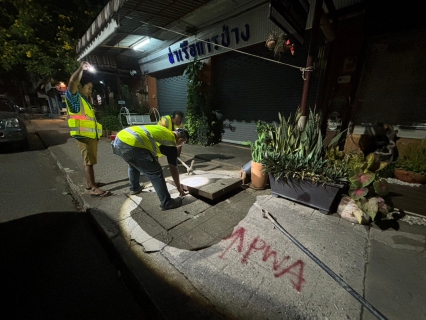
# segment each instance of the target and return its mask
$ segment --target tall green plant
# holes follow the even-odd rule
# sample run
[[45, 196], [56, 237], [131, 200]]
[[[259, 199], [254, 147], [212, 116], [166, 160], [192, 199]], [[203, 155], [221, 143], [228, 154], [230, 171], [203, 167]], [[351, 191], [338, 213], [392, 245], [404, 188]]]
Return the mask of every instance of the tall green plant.
[[254, 142], [250, 141], [246, 141], [241, 144], [245, 145], [250, 146], [252, 158], [252, 161], [259, 163], [261, 163], [268, 149], [270, 142], [269, 135], [269, 131], [272, 129], [270, 125], [263, 121], [259, 120], [256, 124], [256, 129], [258, 138]]
[[203, 92], [203, 83], [201, 79], [201, 72], [204, 64], [195, 57], [193, 61], [189, 63], [185, 71], [185, 73], [188, 79], [187, 92], [187, 110], [185, 127], [188, 131], [190, 136], [190, 143], [204, 145], [208, 145], [210, 137], [214, 134], [209, 125], [208, 116], [211, 113], [208, 95]]
[[410, 171], [424, 175], [426, 175], [426, 138], [424, 138], [419, 145], [414, 147], [412, 146], [408, 146], [404, 153], [397, 158], [395, 165], [395, 167], [398, 168]]
[[[316, 114], [314, 111], [310, 110], [305, 127], [301, 128], [299, 125], [299, 120], [301, 116], [301, 112], [299, 108], [294, 116], [290, 115], [287, 119], [279, 114], [279, 123], [274, 126], [273, 130], [269, 130], [270, 147], [265, 156], [263, 163], [265, 172], [270, 173], [277, 179], [295, 177], [302, 179], [307, 179], [317, 182], [334, 182], [337, 180], [343, 180], [347, 178], [347, 167], [345, 162], [338, 159], [327, 159], [321, 132], [321, 114]], [[342, 133], [339, 133], [329, 144], [330, 149], [340, 138]]]

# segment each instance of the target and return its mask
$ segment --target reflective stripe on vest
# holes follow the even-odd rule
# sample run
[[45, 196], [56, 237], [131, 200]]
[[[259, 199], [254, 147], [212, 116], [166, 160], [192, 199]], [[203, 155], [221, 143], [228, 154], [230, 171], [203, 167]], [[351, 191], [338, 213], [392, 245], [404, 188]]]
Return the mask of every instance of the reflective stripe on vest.
[[88, 120], [94, 121], [97, 119], [89, 117], [85, 115], [70, 115], [69, 118], [70, 119]]
[[147, 126], [134, 126], [126, 128], [117, 133], [117, 138], [124, 143], [130, 146], [138, 148], [143, 148], [149, 150], [156, 157], [162, 157], [159, 145], [172, 146], [176, 147], [176, 142], [174, 133], [170, 131], [166, 128], [162, 126], [158, 125], [151, 125]]
[[124, 130], [129, 133], [134, 137], [135, 137], [136, 141], [137, 139], [139, 143], [140, 142], [142, 146], [145, 146], [145, 144], [143, 140], [140, 136], [140, 135], [136, 133], [136, 132], [129, 128], [125, 128]]
[[[154, 151], [150, 151], [155, 155], [153, 156], [157, 157], [157, 151], [158, 153], [157, 146], [155, 139], [152, 136], [150, 132], [143, 126], [139, 126], [144, 132], [148, 138], [151, 144], [152, 150]], [[134, 136], [137, 141], [141, 143], [142, 146], [145, 146], [145, 144], [141, 136], [136, 132], [130, 128], [125, 128], [124, 130]]]
[[70, 127], [70, 130], [73, 131], [88, 132], [96, 132], [96, 129], [92, 128], [78, 127]]
[[149, 139], [151, 143], [151, 145], [155, 155], [157, 155], [157, 145], [155, 140], [152, 136], [150, 132], [143, 126], [139, 126], [142, 128]]
[[[66, 99], [66, 103], [68, 107], [68, 124], [70, 128], [70, 132], [71, 136], [81, 136], [96, 139], [102, 136], [102, 125], [98, 123], [95, 117], [94, 111], [88, 103], [87, 104], [81, 95], [79, 100], [80, 104], [80, 109], [79, 113], [72, 113], [68, 105], [68, 101]], [[86, 112], [89, 112], [93, 114], [94, 117], [88, 116]], [[88, 110], [85, 109], [88, 108]]]

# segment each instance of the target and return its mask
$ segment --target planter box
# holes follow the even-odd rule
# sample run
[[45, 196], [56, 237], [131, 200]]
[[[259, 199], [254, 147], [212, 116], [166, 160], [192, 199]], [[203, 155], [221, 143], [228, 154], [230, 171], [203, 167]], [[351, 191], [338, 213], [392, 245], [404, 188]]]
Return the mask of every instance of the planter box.
[[292, 201], [317, 209], [324, 214], [335, 213], [343, 192], [347, 190], [347, 186], [344, 184], [335, 184], [327, 183], [323, 185], [321, 184], [316, 184], [310, 181], [290, 178], [283, 181], [280, 179], [276, 180], [270, 173], [269, 177], [271, 190], [271, 194], [277, 197], [279, 196]]

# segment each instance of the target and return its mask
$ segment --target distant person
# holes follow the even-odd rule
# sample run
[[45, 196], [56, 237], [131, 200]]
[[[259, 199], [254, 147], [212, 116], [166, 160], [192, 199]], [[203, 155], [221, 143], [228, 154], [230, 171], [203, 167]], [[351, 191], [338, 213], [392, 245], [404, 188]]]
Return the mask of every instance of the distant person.
[[88, 76], [83, 73], [91, 66], [88, 62], [83, 61], [71, 77], [68, 86], [66, 93], [66, 103], [68, 111], [68, 124], [70, 128], [70, 135], [74, 137], [83, 157], [85, 175], [87, 182], [87, 190], [91, 190], [91, 196], [98, 197], [104, 197], [112, 194], [108, 191], [105, 191], [99, 188], [105, 184], [95, 182], [94, 169], [93, 167], [97, 162], [98, 141], [102, 134], [102, 126], [96, 119], [94, 110], [88, 101], [92, 93], [93, 87], [92, 82]]
[[111, 87], [109, 86], [107, 86], [107, 92], [106, 94], [107, 104], [114, 104], [114, 93]]
[[[182, 111], [175, 111], [170, 115], [162, 116], [158, 124], [172, 131], [176, 130], [178, 128], [182, 128], [182, 123], [184, 116], [184, 115]], [[181, 154], [182, 146], [178, 147], [178, 158]]]
[[[113, 143], [114, 153], [124, 159], [129, 164], [128, 171], [130, 186], [130, 194], [134, 195], [140, 193], [143, 189], [140, 184], [140, 173], [146, 175], [151, 182], [159, 198], [162, 210], [174, 209], [182, 205], [182, 197], [186, 194], [181, 185], [177, 163], [177, 147], [189, 140], [188, 132], [184, 129], [179, 128], [173, 132], [159, 125], [148, 125], [146, 126], [132, 126], [119, 131]], [[175, 199], [171, 198], [163, 174], [163, 170], [157, 158], [166, 155], [171, 174], [177, 188], [181, 197]]]

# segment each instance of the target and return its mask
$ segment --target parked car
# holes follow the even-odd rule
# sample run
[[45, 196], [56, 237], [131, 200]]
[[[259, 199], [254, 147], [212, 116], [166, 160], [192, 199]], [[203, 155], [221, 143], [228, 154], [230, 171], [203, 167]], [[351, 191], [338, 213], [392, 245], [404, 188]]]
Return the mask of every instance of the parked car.
[[16, 104], [16, 101], [15, 103], [14, 99], [7, 95], [3, 94], [1, 96], [0, 94], [0, 98], [8, 100], [13, 106], [18, 113], [27, 113], [28, 111], [29, 110], [25, 107], [22, 107]]
[[30, 105], [29, 108], [30, 113], [37, 114], [43, 113], [42, 112], [41, 107], [37, 105]]
[[22, 107], [15, 104], [14, 106], [15, 110], [19, 113], [28, 113], [28, 109], [26, 107]]
[[17, 142], [21, 143], [23, 147], [28, 144], [27, 135], [27, 129], [24, 120], [20, 116], [13, 104], [8, 98], [4, 97], [0, 97], [0, 143]]

